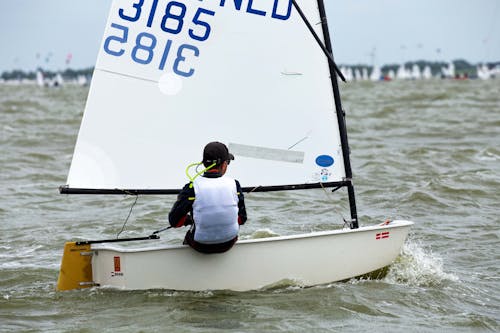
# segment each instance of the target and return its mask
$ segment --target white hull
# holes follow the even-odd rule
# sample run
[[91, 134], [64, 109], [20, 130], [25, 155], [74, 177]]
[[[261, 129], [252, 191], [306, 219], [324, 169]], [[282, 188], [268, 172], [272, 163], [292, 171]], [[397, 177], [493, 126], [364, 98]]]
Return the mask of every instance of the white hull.
[[227, 253], [206, 255], [198, 253], [187, 246], [169, 246], [134, 249], [108, 244], [95, 244], [91, 245], [93, 283], [101, 286], [112, 287], [129, 290], [141, 289], [204, 290], [227, 290], [242, 291], [259, 289], [286, 280], [292, 280], [304, 286], [310, 286], [343, 280], [371, 272], [391, 264], [398, 255], [410, 228], [413, 223], [408, 221], [394, 221], [386, 225], [370, 226], [352, 230], [348, 229], [299, 235], [240, 241]]

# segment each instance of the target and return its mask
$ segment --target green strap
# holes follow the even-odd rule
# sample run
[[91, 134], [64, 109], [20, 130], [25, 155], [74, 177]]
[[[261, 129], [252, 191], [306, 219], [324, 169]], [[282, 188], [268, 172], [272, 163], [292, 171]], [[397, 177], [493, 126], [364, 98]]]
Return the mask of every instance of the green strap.
[[202, 164], [203, 163], [199, 162], [197, 163], [193, 163], [187, 166], [186, 171], [185, 171], [187, 176], [190, 181], [190, 186], [192, 189], [192, 185], [195, 179], [202, 174], [208, 170], [212, 168], [217, 164], [215, 162], [201, 171], [196, 173], [192, 178], [188, 171], [194, 166], [198, 166]]

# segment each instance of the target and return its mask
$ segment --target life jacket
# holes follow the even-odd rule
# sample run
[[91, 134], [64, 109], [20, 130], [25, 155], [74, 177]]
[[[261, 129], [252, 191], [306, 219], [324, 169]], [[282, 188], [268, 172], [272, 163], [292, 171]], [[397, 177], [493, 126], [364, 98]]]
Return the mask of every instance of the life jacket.
[[216, 178], [198, 177], [194, 182], [195, 199], [193, 205], [193, 217], [196, 227], [194, 237], [195, 242], [207, 244], [214, 244], [226, 242], [235, 238], [238, 234], [239, 229], [238, 218], [238, 200], [236, 184], [235, 180], [229, 177], [222, 176]]

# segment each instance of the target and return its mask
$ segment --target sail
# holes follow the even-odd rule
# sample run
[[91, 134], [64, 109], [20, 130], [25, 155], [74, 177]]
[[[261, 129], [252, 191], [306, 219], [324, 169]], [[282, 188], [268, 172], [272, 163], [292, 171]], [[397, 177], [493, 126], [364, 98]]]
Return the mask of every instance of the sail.
[[[278, 187], [306, 184], [333, 184], [344, 181], [346, 176], [328, 61], [289, 0], [220, 0], [214, 1], [114, 0], [111, 6], [69, 172], [66, 189], [179, 190], [186, 182], [185, 169], [191, 163], [201, 161], [203, 148], [209, 141], [220, 141], [226, 144], [235, 157], [228, 169], [228, 175], [239, 180], [243, 187]], [[319, 36], [324, 38], [316, 0], [299, 0], [298, 3]]]

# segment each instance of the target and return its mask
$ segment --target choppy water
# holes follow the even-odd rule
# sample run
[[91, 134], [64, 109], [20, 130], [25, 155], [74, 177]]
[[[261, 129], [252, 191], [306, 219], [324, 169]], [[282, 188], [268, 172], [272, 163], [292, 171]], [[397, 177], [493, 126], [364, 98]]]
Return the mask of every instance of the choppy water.
[[[411, 219], [415, 224], [401, 254], [384, 278], [369, 280], [356, 280], [311, 288], [288, 286], [246, 293], [220, 292], [177, 292], [161, 290], [128, 292], [102, 289], [64, 292], [54, 292], [63, 247], [66, 240], [114, 237], [122, 227], [135, 198], [118, 196], [67, 196], [58, 194], [58, 186], [64, 184], [88, 88], [66, 86], [61, 89], [42, 89], [32, 86], [0, 86], [0, 332], [282, 332], [418, 332], [433, 331], [468, 332], [500, 330], [499, 232], [500, 174], [500, 80], [486, 81], [421, 81], [377, 83], [353, 83], [341, 86], [346, 110], [359, 213], [362, 224], [370, 224], [390, 218]], [[245, 238], [264, 231], [282, 234], [329, 229], [332, 223], [340, 225], [341, 215], [349, 216], [343, 191], [328, 195], [320, 190], [303, 192], [254, 194], [246, 196], [250, 221], [241, 231]], [[166, 214], [175, 198], [141, 196], [121, 236], [143, 236], [166, 225]], [[180, 241], [183, 231], [168, 231], [162, 235], [163, 242], [176, 243]]]

